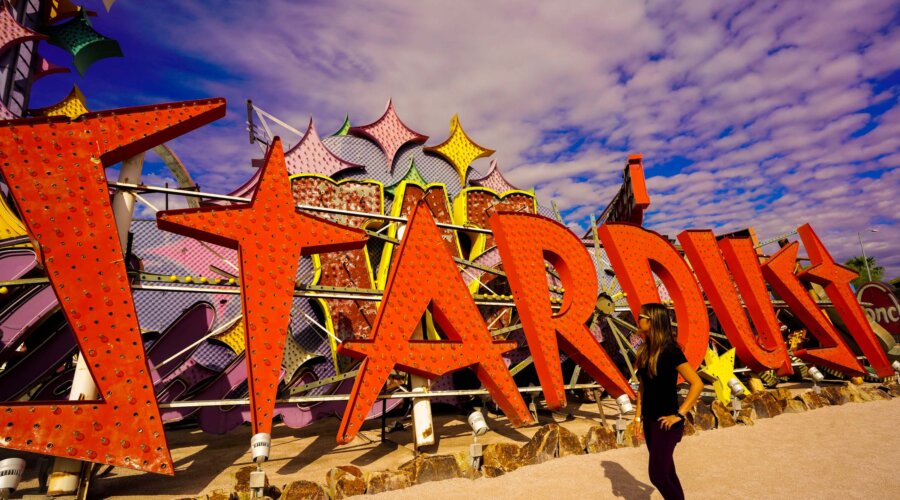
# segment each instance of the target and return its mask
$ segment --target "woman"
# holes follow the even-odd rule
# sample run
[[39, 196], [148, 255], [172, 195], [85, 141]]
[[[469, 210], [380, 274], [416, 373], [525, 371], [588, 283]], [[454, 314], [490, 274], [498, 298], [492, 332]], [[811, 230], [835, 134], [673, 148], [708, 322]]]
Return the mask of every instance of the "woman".
[[[673, 457], [675, 447], [682, 437], [686, 415], [697, 401], [703, 385], [694, 368], [688, 363], [675, 338], [666, 307], [661, 304], [651, 303], [642, 306], [638, 319], [638, 326], [643, 342], [637, 353], [636, 366], [640, 384], [635, 422], [641, 424], [649, 452], [649, 474], [651, 481], [666, 500], [684, 499], [684, 493], [676, 473]], [[679, 373], [690, 385], [689, 393], [679, 406], [676, 386]]]

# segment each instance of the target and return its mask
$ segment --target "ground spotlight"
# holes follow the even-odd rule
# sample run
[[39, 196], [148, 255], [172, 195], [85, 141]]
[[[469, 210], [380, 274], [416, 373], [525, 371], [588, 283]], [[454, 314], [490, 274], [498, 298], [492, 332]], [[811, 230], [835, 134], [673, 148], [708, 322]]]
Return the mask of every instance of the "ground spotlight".
[[4, 460], [0, 461], [0, 498], [8, 498], [9, 494], [16, 490], [23, 475], [26, 463], [22, 458], [9, 458]]
[[814, 366], [809, 366], [808, 373], [815, 383], [822, 382], [825, 378], [824, 374], [820, 370]]
[[619, 409], [620, 414], [628, 414], [634, 412], [634, 408], [630, 399], [628, 395], [624, 394], [615, 399]]
[[727, 384], [733, 395], [737, 397], [741, 397], [744, 393], [744, 389], [742, 385], [737, 377], [733, 377], [729, 379]]
[[267, 433], [257, 433], [251, 439], [251, 444], [252, 460], [257, 463], [266, 461], [269, 459], [269, 455], [271, 443], [271, 436]]
[[481, 411], [476, 409], [470, 413], [467, 420], [469, 425], [472, 429], [473, 433], [476, 437], [481, 436], [488, 432], [490, 430]]

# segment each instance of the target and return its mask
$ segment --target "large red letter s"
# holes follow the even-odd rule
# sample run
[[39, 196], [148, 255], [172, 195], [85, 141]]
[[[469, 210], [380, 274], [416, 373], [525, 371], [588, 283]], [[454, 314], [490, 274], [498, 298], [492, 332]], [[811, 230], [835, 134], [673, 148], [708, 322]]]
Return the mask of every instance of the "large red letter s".
[[[601, 384], [614, 396], [626, 394], [633, 398], [634, 393], [606, 353], [584, 324], [592, 314], [598, 291], [595, 269], [589, 254], [578, 237], [564, 226], [539, 215], [503, 212], [491, 216], [490, 223], [515, 300], [535, 366], [549, 407], [558, 408], [565, 405], [566, 401], [557, 342], [557, 333], [562, 349], [591, 376]], [[554, 314], [549, 301], [550, 294], [544, 264], [545, 258], [559, 274], [564, 289], [563, 302], [558, 313]]]
[[[781, 335], [774, 310], [771, 304], [759, 266], [759, 261], [749, 238], [734, 239], [728, 238], [718, 242], [710, 230], [693, 230], [680, 233], [678, 238], [698, 277], [716, 315], [723, 327], [726, 335], [736, 349], [739, 358], [750, 368], [757, 371], [777, 369], [779, 375], [790, 375], [792, 370], [785, 343]], [[754, 322], [758, 336], [754, 334], [729, 273], [729, 268], [744, 298], [744, 302]]]

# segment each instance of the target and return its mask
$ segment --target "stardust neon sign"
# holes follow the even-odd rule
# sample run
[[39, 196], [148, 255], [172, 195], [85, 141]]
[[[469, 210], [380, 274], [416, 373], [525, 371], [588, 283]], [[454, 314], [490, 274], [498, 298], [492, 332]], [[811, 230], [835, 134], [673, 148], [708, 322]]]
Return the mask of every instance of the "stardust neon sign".
[[[0, 446], [170, 474], [172, 470], [109, 201], [104, 168], [224, 116], [225, 100], [214, 99], [88, 114], [72, 121], [62, 118], [19, 120], [0, 123], [0, 166], [48, 276], [98, 386], [103, 401], [13, 402], [0, 407]], [[765, 283], [769, 284], [817, 338], [820, 347], [794, 352], [802, 359], [848, 373], [861, 374], [864, 370], [834, 326], [824, 318], [802, 283], [820, 284], [876, 372], [885, 377], [893, 371], [848, 284], [856, 274], [835, 263], [810, 226], [798, 229], [812, 266], [795, 274], [798, 243], [789, 244], [761, 265], [749, 239], [716, 239], [711, 231], [686, 231], [677, 236], [694, 271], [666, 238], [635, 225], [611, 223], [600, 226], [598, 233], [635, 315], [642, 303], [660, 301], [654, 275], [663, 282], [674, 302], [680, 342], [690, 362], [698, 367], [706, 351], [709, 329], [707, 310], [697, 279], [739, 356], [750, 368], [790, 373], [791, 367]], [[392, 368], [432, 378], [468, 366], [515, 425], [532, 419], [500, 355], [515, 344], [492, 339], [426, 203], [419, 203], [410, 215], [404, 237], [394, 254], [370, 338], [343, 342], [340, 353], [363, 359], [337, 437], [342, 444], [354, 438]], [[365, 243], [364, 232], [296, 211], [280, 141], [275, 140], [267, 155], [258, 187], [249, 205], [177, 210], [158, 213], [158, 227], [239, 250], [253, 432], [270, 432], [298, 256], [360, 249]], [[535, 214], [498, 212], [488, 219], [549, 407], [558, 408], [566, 402], [558, 353], [561, 349], [614, 395], [635, 394], [584, 324], [591, 316], [598, 291], [593, 265], [580, 239], [559, 223]], [[410, 339], [427, 308], [448, 339], [436, 341]], [[558, 312], [550, 307], [545, 260], [557, 271], [565, 291]], [[743, 311], [746, 305], [756, 334]]]

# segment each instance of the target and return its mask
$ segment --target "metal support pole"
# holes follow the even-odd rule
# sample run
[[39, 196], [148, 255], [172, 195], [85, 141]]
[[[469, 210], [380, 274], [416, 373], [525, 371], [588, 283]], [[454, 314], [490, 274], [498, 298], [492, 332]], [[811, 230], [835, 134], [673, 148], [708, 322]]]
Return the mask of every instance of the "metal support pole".
[[869, 266], [867, 257], [865, 253], [864, 246], [861, 237], [861, 232], [858, 232], [858, 238], [864, 262], [868, 277], [868, 281], [871, 282], [872, 280], [871, 271]]

